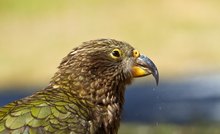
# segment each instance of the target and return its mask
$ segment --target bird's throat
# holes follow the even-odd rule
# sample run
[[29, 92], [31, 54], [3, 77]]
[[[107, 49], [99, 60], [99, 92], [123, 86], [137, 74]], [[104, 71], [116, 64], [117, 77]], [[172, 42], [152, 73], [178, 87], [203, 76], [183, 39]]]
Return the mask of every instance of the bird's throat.
[[[94, 80], [89, 82], [89, 83], [84, 82], [86, 78], [81, 76], [79, 77], [81, 78], [70, 79], [56, 78], [60, 80], [58, 81], [52, 81], [51, 84], [54, 89], [55, 87], [58, 92], [63, 91], [67, 94], [79, 98], [79, 99], [87, 102], [90, 104], [94, 105], [94, 108], [96, 120], [98, 124], [103, 124], [100, 126], [104, 125], [108, 130], [105, 131], [117, 130], [120, 122], [121, 117], [122, 107], [124, 103], [124, 99], [125, 87], [127, 83], [120, 81], [118, 77], [114, 77], [110, 79], [100, 78]], [[67, 78], [71, 78], [69, 77], [64, 77]]]

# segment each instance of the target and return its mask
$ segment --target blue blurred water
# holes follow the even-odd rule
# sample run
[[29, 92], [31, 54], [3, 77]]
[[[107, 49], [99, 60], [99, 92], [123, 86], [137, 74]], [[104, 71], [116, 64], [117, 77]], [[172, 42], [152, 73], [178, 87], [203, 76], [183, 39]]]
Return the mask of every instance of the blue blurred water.
[[178, 78], [174, 80], [165, 81], [161, 83], [155, 90], [152, 85], [134, 85], [129, 88], [126, 94], [126, 99], [125, 108], [123, 116], [124, 121], [149, 122], [162, 122], [179, 123], [183, 123], [203, 121], [220, 121], [220, 75], [213, 74], [215, 75], [200, 75], [182, 78]]
[[[180, 78], [173, 80], [169, 80], [163, 81], [163, 79], [157, 88], [154, 83], [150, 83], [141, 84], [136, 82], [131, 86], [129, 86], [126, 95], [126, 100], [124, 108], [123, 117], [123, 121], [130, 122], [143, 122], [147, 123], [162, 122], [181, 123], [185, 123], [199, 121], [220, 121], [220, 75], [213, 74], [215, 75], [200, 75], [188, 77]], [[40, 89], [35, 87], [31, 87], [24, 90], [15, 88], [7, 89], [0, 93], [0, 107], [12, 101], [29, 95], [36, 91], [31, 89]]]
[[35, 87], [28, 87], [30, 88], [24, 87], [26, 88], [18, 87], [20, 88], [14, 87], [10, 87], [12, 88], [5, 88], [2, 90], [0, 90], [0, 107], [15, 100], [17, 100], [29, 95], [30, 95], [34, 92], [36, 91], [33, 89], [38, 89]]

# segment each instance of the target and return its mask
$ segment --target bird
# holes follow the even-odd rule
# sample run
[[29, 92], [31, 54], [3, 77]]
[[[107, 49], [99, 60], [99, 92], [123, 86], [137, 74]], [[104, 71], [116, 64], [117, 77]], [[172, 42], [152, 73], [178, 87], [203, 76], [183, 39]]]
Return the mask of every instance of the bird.
[[31, 95], [16, 101], [10, 103], [0, 108], [0, 134], [64, 134], [117, 134], [120, 125], [121, 115], [123, 110], [124, 98], [126, 88], [132, 81], [135, 78], [151, 75], [155, 78], [157, 85], [159, 81], [159, 74], [156, 65], [146, 56], [141, 53], [126, 42], [113, 39], [103, 38], [84, 42], [80, 45], [69, 52], [66, 57], [63, 58], [56, 72], [46, 87], [36, 92]]

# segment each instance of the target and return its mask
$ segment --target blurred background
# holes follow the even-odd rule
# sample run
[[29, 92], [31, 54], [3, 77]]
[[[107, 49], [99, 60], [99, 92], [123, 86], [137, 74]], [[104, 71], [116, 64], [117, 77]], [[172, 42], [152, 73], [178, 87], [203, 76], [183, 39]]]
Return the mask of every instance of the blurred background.
[[128, 87], [122, 122], [119, 133], [126, 134], [220, 134], [220, 47], [220, 1], [216, 0], [125, 0], [89, 0], [85, 1], [67, 0], [0, 0], [0, 107], [12, 101], [28, 95], [46, 86], [57, 69], [56, 68], [63, 57], [73, 48], [81, 44], [81, 42], [99, 38], [112, 38], [128, 42], [137, 49], [152, 59], [158, 67], [160, 74], [160, 84], [156, 87], [155, 83], [152, 77], [136, 79], [132, 85]]

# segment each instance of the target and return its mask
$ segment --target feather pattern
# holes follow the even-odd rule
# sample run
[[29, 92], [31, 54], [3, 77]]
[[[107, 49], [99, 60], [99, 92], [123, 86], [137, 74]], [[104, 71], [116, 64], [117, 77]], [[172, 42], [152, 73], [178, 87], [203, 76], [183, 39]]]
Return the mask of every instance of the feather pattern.
[[[131, 55], [134, 48], [127, 43], [110, 39], [101, 39], [97, 40], [92, 40], [84, 43], [78, 47], [73, 49], [66, 57], [64, 57], [58, 68], [58, 70], [55, 74], [47, 87], [27, 97], [13, 102], [6, 105], [0, 109], [0, 134], [50, 134], [54, 133], [59, 134], [69, 133], [71, 134], [75, 133], [88, 134], [116, 134], [118, 130], [124, 101], [125, 86], [131, 83], [132, 79], [131, 67], [133, 66], [135, 58]], [[116, 49], [121, 52], [115, 55], [119, 57], [112, 57], [112, 51]]]

